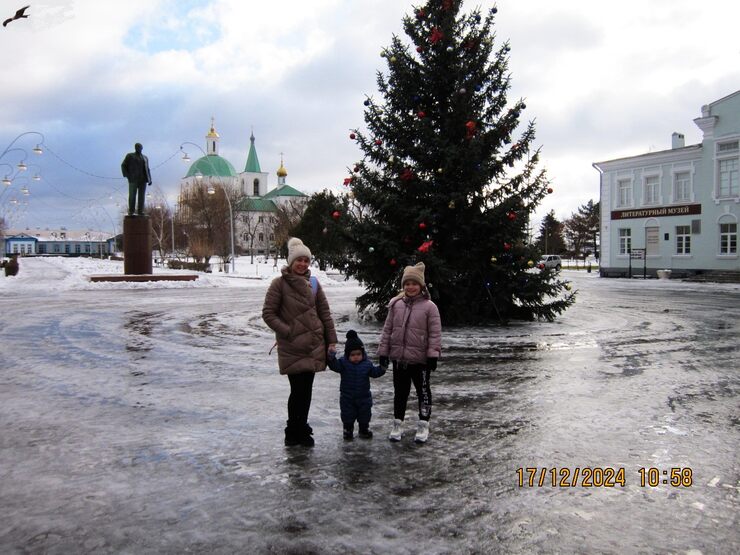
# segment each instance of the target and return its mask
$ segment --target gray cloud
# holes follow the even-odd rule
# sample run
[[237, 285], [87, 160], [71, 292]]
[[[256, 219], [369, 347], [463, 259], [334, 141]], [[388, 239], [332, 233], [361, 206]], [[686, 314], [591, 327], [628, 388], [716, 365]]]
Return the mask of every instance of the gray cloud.
[[[331, 0], [261, 4], [222, 0], [188, 2], [131, 0], [124, 14], [96, 0], [73, 0], [32, 6], [32, 18], [0, 34], [0, 61], [9, 79], [0, 92], [0, 149], [26, 130], [42, 131], [53, 152], [32, 161], [44, 170], [45, 181], [20, 180], [32, 190], [27, 209], [16, 225], [61, 225], [67, 220], [94, 222], [117, 216], [125, 190], [123, 180], [97, 178], [119, 176], [121, 159], [139, 140], [155, 169], [155, 183], [173, 202], [186, 169], [177, 151], [183, 140], [203, 145], [212, 115], [221, 136], [221, 152], [239, 170], [244, 166], [253, 126], [262, 168], [274, 175], [284, 151], [289, 183], [308, 192], [341, 184], [346, 168], [361, 155], [347, 136], [350, 128], [363, 126], [363, 95], [375, 93], [375, 72], [385, 66], [378, 53], [401, 28], [401, 16], [412, 11], [412, 2]], [[499, 0], [496, 32], [498, 42], [511, 38], [512, 99], [527, 98], [525, 118], [536, 119], [544, 164], [557, 187], [538, 212], [554, 209], [562, 218], [598, 194], [598, 177], [590, 163], [669, 147], [671, 131], [685, 132], [689, 143], [701, 140], [693, 121], [702, 105], [737, 90], [740, 74], [734, 29], [740, 8], [715, 0], [694, 4], [687, 0], [613, 3]], [[27, 135], [17, 144], [29, 152], [36, 140]], [[187, 148], [193, 159], [199, 155], [195, 147]], [[485, 10], [493, 1], [479, 2]], [[479, 4], [467, 1], [467, 10]]]

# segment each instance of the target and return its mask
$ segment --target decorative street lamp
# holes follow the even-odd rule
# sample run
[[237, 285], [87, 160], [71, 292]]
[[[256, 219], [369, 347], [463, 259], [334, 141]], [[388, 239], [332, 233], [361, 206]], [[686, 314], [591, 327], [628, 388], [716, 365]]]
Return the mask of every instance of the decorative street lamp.
[[[234, 242], [233, 219], [233, 212], [231, 203], [227, 192], [223, 185], [219, 183], [219, 185], [223, 191], [228, 204], [229, 210], [229, 215], [231, 247], [231, 258], [232, 274], [235, 274], [235, 257]], [[208, 194], [213, 195], [216, 191], [212, 184], [207, 189]]]
[[43, 149], [41, 145], [45, 144], [44, 143], [44, 136], [42, 133], [34, 131], [27, 131], [16, 136], [8, 145], [5, 149], [0, 155], [0, 159], [6, 155], [11, 149], [12, 146], [22, 137], [26, 135], [31, 134], [39, 135], [41, 138], [41, 142], [36, 144], [36, 145], [32, 150], [35, 154], [39, 155], [43, 154]]

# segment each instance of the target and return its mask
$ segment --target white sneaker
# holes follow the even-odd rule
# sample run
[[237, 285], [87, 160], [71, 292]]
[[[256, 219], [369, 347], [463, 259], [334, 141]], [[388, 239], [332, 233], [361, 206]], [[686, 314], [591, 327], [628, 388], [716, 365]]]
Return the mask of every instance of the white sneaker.
[[427, 441], [429, 434], [429, 422], [427, 421], [419, 420], [417, 426], [417, 430], [415, 438], [415, 443], [424, 443]]
[[398, 419], [394, 419], [391, 431], [389, 435], [389, 441], [397, 442], [401, 440], [402, 434], [401, 426], [403, 421]]

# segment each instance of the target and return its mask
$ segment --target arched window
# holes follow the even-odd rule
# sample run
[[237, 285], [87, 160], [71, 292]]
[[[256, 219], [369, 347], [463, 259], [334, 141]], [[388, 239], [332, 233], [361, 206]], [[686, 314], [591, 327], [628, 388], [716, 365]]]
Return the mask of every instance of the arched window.
[[259, 186], [260, 182], [258, 178], [255, 178], [253, 182], [253, 195], [256, 196], [260, 196], [259, 193]]
[[261, 243], [264, 242], [264, 235], [263, 233], [259, 233], [258, 237], [258, 241]]

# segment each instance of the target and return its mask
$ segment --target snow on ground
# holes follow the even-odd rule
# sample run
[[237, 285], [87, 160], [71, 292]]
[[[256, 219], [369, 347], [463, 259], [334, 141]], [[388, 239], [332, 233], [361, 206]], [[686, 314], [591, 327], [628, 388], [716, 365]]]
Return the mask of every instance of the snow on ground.
[[[178, 270], [154, 266], [153, 275], [197, 274], [199, 278], [193, 281], [112, 282], [90, 282], [89, 275], [120, 275], [124, 273], [123, 261], [82, 257], [39, 257], [37, 258], [19, 258], [19, 274], [3, 280], [0, 274], [0, 290], [15, 291], [27, 290], [42, 291], [91, 290], [163, 289], [226, 287], [264, 287], [280, 274], [280, 270], [287, 262], [282, 258], [276, 267], [272, 261], [265, 263], [251, 263], [249, 257], [237, 258], [235, 263], [236, 273], [220, 272], [218, 264], [212, 264], [213, 273]], [[357, 282], [353, 280], [345, 280], [335, 272], [332, 277], [314, 265], [311, 269], [312, 274], [318, 278], [324, 287], [356, 286]]]
[[[220, 264], [212, 264], [213, 273], [178, 270], [155, 266], [152, 271], [156, 275], [197, 274], [199, 279], [192, 281], [125, 282], [91, 282], [88, 276], [104, 274], [123, 275], [123, 261], [80, 257], [40, 257], [36, 258], [19, 258], [19, 275], [5, 278], [0, 272], [0, 291], [44, 290], [49, 292], [71, 290], [179, 289], [224, 287], [266, 287], [280, 272], [286, 261], [281, 258], [276, 267], [272, 261], [251, 263], [249, 257], [236, 258], [236, 273], [220, 272]], [[636, 288], [649, 291], [654, 289], [684, 291], [719, 290], [740, 291], [740, 284], [724, 284], [691, 282], [679, 280], [634, 279], [609, 279], [610, 286], [620, 288]], [[358, 282], [353, 279], [344, 280], [344, 276], [333, 270], [326, 272], [313, 265], [311, 271], [325, 287], [358, 287]], [[581, 279], [600, 279], [597, 271], [590, 273], [565, 269], [560, 276], [569, 281], [577, 276]], [[44, 260], [44, 265], [35, 264], [34, 260]]]

